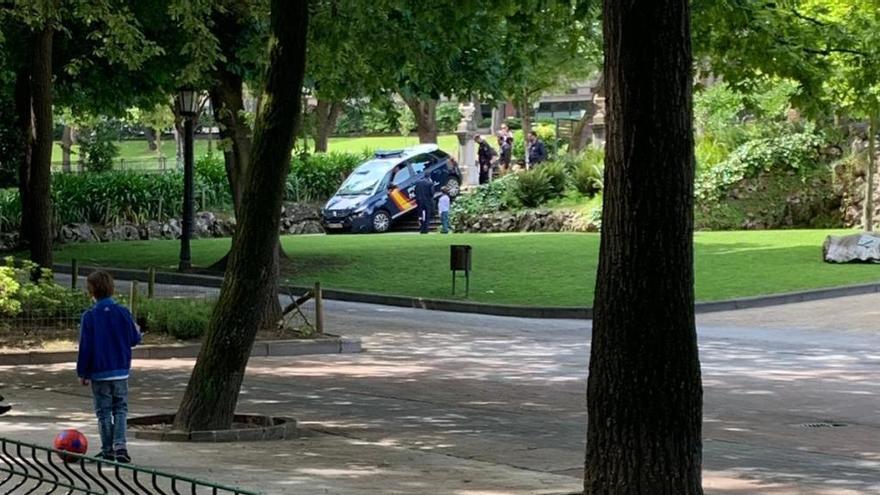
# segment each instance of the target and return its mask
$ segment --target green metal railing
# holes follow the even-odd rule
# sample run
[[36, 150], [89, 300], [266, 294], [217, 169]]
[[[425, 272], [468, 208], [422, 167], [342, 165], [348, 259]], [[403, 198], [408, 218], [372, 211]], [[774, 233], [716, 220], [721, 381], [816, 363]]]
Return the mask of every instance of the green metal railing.
[[233, 487], [225, 486], [143, 468], [60, 451], [32, 444], [0, 438], [0, 494], [56, 494], [81, 495], [127, 494], [192, 495], [205, 494], [256, 495], [258, 493]]

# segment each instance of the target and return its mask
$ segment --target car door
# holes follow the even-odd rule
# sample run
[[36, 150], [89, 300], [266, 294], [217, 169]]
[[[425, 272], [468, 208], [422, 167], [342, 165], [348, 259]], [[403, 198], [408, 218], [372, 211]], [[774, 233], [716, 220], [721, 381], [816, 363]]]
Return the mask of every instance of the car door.
[[391, 177], [388, 194], [389, 194], [388, 210], [392, 217], [397, 217], [415, 208], [416, 204], [414, 197], [415, 182], [412, 169], [406, 161], [399, 166], [399, 170]]
[[[436, 193], [442, 183], [438, 167], [438, 160], [433, 154], [422, 154], [414, 157], [407, 161], [411, 167], [416, 181], [420, 179], [427, 174], [431, 178], [435, 185], [434, 192]], [[414, 187], [413, 189], [413, 196], [414, 198]]]

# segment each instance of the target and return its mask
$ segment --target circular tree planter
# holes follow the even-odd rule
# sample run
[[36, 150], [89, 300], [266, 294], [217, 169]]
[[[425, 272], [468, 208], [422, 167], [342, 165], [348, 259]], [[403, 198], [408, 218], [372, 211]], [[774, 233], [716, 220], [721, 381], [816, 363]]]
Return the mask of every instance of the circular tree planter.
[[227, 442], [281, 440], [297, 437], [296, 421], [294, 418], [265, 416], [261, 415], [239, 414], [234, 415], [233, 428], [228, 430], [182, 431], [172, 429], [174, 421], [175, 414], [160, 414], [127, 419], [136, 439], [160, 441], [183, 442]]

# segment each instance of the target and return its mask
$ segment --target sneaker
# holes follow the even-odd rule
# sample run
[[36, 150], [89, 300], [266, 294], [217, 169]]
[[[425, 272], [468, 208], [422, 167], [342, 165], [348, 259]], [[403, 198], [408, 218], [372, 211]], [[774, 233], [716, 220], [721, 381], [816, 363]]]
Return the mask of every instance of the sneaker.
[[103, 452], [103, 451], [94, 456], [97, 460], [98, 459], [110, 461], [116, 461], [116, 457], [114, 453], [112, 452]]
[[115, 454], [115, 458], [116, 462], [123, 463], [131, 463], [131, 458], [127, 450], [125, 448], [116, 450]]

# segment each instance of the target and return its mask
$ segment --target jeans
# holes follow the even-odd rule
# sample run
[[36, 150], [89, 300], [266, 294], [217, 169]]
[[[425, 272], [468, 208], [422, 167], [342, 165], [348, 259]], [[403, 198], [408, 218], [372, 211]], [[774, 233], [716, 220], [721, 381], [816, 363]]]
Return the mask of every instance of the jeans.
[[441, 228], [441, 233], [446, 234], [449, 232], [449, 211], [445, 211], [440, 213], [442, 227]]
[[119, 380], [92, 381], [91, 386], [93, 394], [96, 414], [98, 421], [103, 454], [126, 448], [126, 434], [128, 387], [128, 379]]

